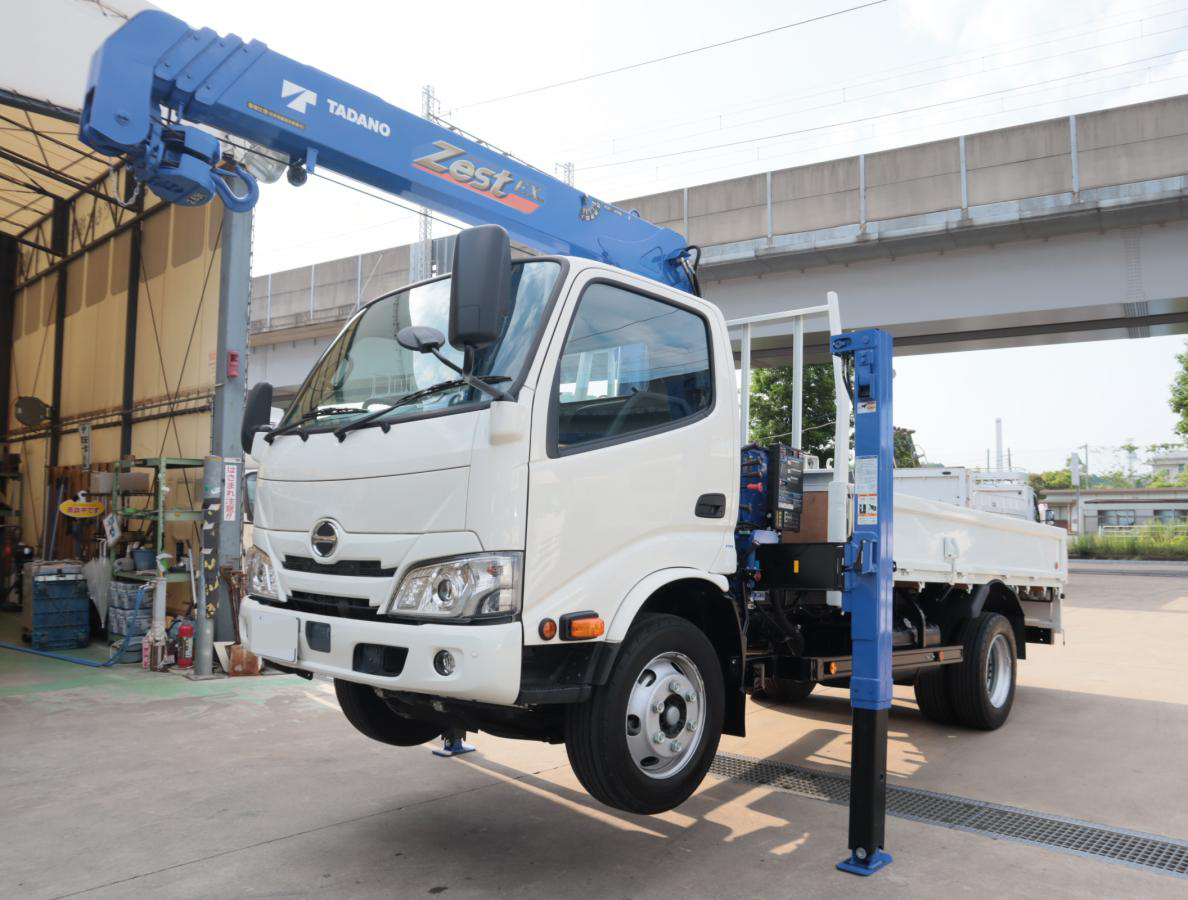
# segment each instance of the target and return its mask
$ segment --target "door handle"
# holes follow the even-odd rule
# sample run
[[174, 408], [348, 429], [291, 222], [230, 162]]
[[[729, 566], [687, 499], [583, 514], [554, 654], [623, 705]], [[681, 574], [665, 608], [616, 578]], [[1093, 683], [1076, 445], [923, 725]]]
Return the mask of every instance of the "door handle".
[[702, 494], [698, 499], [695, 508], [695, 516], [705, 518], [724, 518], [726, 509], [726, 498], [724, 494], [718, 493]]

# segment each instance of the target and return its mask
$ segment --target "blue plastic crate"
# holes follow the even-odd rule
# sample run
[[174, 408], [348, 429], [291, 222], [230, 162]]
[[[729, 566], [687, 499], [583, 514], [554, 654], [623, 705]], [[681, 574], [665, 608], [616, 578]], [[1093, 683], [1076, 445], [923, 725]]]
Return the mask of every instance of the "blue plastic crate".
[[82, 579], [35, 579], [33, 581], [33, 597], [34, 601], [74, 598], [79, 597], [89, 600], [86, 581]]
[[89, 623], [90, 609], [90, 601], [88, 595], [53, 598], [37, 597], [32, 598], [32, 611], [31, 620], [34, 627], [39, 625], [52, 626]]
[[30, 642], [33, 649], [43, 650], [83, 648], [89, 645], [90, 631], [89, 623], [85, 625], [34, 626], [31, 632]]
[[89, 644], [90, 620], [90, 599], [84, 595], [53, 598], [36, 596], [32, 598], [30, 638], [33, 649], [54, 649], [84, 647]]

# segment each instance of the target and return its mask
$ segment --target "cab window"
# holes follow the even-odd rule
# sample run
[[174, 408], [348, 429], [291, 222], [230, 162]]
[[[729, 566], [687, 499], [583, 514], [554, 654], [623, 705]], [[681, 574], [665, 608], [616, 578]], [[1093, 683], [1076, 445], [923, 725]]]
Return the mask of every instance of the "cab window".
[[687, 309], [609, 284], [595, 283], [583, 293], [566, 339], [559, 368], [554, 408], [556, 445], [559, 452], [616, 442], [677, 426], [699, 417], [712, 407], [713, 397], [708, 325], [702, 317]]

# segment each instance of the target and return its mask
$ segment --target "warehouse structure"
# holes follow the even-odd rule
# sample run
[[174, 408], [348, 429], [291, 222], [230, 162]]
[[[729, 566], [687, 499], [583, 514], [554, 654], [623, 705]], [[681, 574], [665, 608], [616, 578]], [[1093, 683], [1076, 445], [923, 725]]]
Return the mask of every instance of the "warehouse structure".
[[[0, 399], [7, 413], [0, 420], [3, 466], [5, 588], [19, 591], [12, 563], [26, 545], [36, 557], [85, 559], [120, 554], [133, 543], [169, 556], [169, 608], [176, 614], [194, 606], [189, 574], [178, 570], [188, 556], [200, 559], [205, 457], [237, 457], [238, 429], [223, 426], [238, 419], [246, 363], [244, 341], [251, 218], [228, 216], [217, 202], [197, 209], [171, 205], [138, 188], [128, 173], [77, 140], [77, 121], [89, 52], [144, 3], [88, 4], [51, 1], [29, 13], [44, 22], [33, 33], [66, 37], [55, 52], [60, 64], [21, 65], [44, 49], [32, 44], [13, 49], [0, 86]], [[103, 506], [102, 513], [77, 519], [62, 513], [63, 502], [79, 499], [81, 491]], [[103, 518], [113, 512], [122, 539], [107, 546]], [[95, 474], [122, 467], [121, 480]], [[239, 546], [232, 521], [225, 539]]]

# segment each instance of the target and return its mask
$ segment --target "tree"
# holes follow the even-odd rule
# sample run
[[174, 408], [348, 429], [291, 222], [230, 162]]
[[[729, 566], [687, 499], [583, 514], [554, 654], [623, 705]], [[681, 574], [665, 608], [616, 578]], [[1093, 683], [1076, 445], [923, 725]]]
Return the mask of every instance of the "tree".
[[894, 427], [893, 431], [894, 459], [894, 465], [899, 468], [914, 468], [919, 467], [919, 456], [914, 441], [914, 429]]
[[[793, 367], [775, 367], [752, 370], [750, 412], [751, 438], [758, 444], [786, 442], [790, 439]], [[807, 454], [817, 455], [823, 466], [834, 454], [835, 386], [832, 364], [813, 364], [804, 367], [804, 391], [802, 449]], [[919, 453], [915, 447], [912, 429], [896, 427], [894, 437], [895, 465], [899, 467], [915, 467], [919, 465]]]
[[1180, 367], [1170, 387], [1171, 393], [1169, 404], [1172, 410], [1180, 416], [1175, 428], [1176, 433], [1182, 436], [1188, 437], [1188, 348], [1186, 351], [1177, 355], [1176, 359]]
[[[752, 371], [750, 403], [750, 422], [752, 441], [761, 444], [789, 441], [791, 425], [793, 367], [756, 368]], [[804, 366], [802, 449], [805, 453], [818, 456], [823, 466], [833, 455], [835, 407], [835, 391], [832, 364], [815, 364]]]
[[1068, 489], [1072, 487], [1070, 469], [1063, 469], [1029, 474], [1028, 483], [1037, 493], [1047, 490]]

